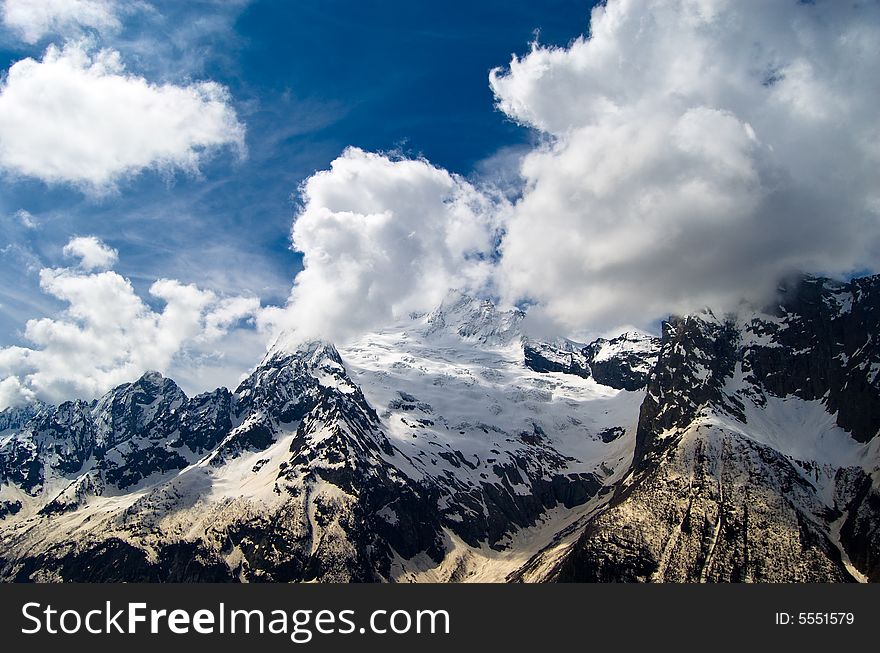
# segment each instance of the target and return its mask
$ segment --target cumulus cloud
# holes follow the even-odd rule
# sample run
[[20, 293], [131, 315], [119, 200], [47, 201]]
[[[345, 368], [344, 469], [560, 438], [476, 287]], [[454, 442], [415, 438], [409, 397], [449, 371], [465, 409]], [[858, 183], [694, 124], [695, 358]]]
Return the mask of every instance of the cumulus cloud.
[[859, 268], [873, 268], [880, 243], [880, 208], [877, 187], [880, 140], [875, 111], [880, 102], [876, 63], [880, 58], [880, 5], [873, 3], [805, 3], [756, 0], [612, 0], [593, 9], [589, 35], [564, 48], [533, 45], [530, 53], [491, 73], [490, 82], [500, 108], [513, 119], [545, 134], [545, 143], [526, 156], [522, 165], [524, 190], [507, 223], [497, 283], [508, 301], [533, 300], [544, 316], [565, 327], [601, 329], [621, 323], [645, 324], [670, 312], [687, 312], [707, 305], [730, 309], [741, 299], [768, 300], [781, 277], [800, 270], [841, 276]]
[[[37, 398], [53, 403], [75, 397], [94, 397], [123, 382], [130, 382], [149, 368], [168, 373], [178, 360], [185, 359], [189, 368], [211, 358], [213, 367], [222, 368], [222, 352], [215, 351], [215, 346], [243, 321], [252, 320], [260, 308], [259, 299], [252, 297], [220, 297], [213, 292], [174, 280], [160, 279], [149, 288], [149, 296], [163, 308], [155, 310], [139, 297], [128, 279], [111, 270], [92, 272], [81, 268], [45, 268], [40, 271], [40, 284], [42, 291], [65, 303], [67, 307], [59, 316], [30, 320], [23, 334], [31, 346], [0, 347], [0, 409]], [[190, 368], [186, 377], [193, 380], [196, 376]]]
[[[262, 328], [292, 331], [292, 338], [342, 339], [413, 311], [431, 310], [451, 287], [529, 305], [532, 318], [544, 330], [601, 332], [624, 323], [642, 327], [656, 319], [709, 306], [725, 311], [743, 300], [767, 301], [781, 278], [800, 270], [841, 276], [858, 269], [875, 269], [880, 246], [880, 128], [875, 117], [880, 95], [875, 66], [880, 57], [880, 6], [876, 3], [806, 3], [757, 0], [611, 0], [593, 10], [589, 34], [562, 49], [538, 45], [489, 77], [499, 108], [512, 119], [539, 132], [542, 142], [522, 157], [519, 150], [497, 158], [500, 174], [481, 169], [481, 177], [504, 185], [495, 191], [425, 162], [351, 148], [304, 183], [291, 240], [304, 259], [286, 306], [262, 310], [254, 298], [226, 298], [176, 281], [160, 280], [149, 291], [162, 310], [150, 309], [123, 277], [79, 252], [81, 267], [42, 270], [43, 291], [69, 304], [62, 317], [29, 321], [25, 334], [33, 346], [0, 348], [0, 402], [93, 395], [150, 367], [166, 368], [190, 358], [252, 317]], [[158, 87], [124, 73], [114, 52], [91, 54], [80, 44], [14, 65], [0, 90], [0, 165], [21, 174], [101, 188], [147, 167], [195, 169], [203, 149], [242, 142], [242, 131], [222, 89], [216, 86]]]
[[118, 259], [118, 251], [106, 245], [99, 239], [93, 236], [72, 238], [62, 250], [64, 256], [80, 258], [80, 267], [86, 270], [108, 269], [114, 266]]
[[34, 393], [21, 385], [20, 381], [15, 377], [8, 377], [0, 380], [0, 411], [11, 406], [15, 406], [33, 402], [36, 398]]
[[296, 337], [342, 338], [407, 313], [433, 308], [451, 288], [479, 291], [487, 286], [492, 270], [491, 253], [498, 235], [498, 217], [503, 200], [481, 192], [464, 179], [421, 160], [410, 160], [348, 148], [328, 169], [308, 178], [302, 189], [302, 206], [292, 231], [293, 247], [304, 254], [304, 269], [296, 278], [287, 308], [264, 312], [261, 322], [296, 331]]
[[14, 31], [26, 42], [32, 44], [37, 42], [47, 35], [60, 34], [64, 35], [79, 34], [86, 30], [92, 30], [100, 32], [116, 32], [121, 26], [118, 16], [119, 7], [116, 0], [3, 0], [0, 15], [5, 26]]
[[106, 49], [92, 52], [87, 42], [79, 41], [62, 47], [50, 46], [40, 61], [28, 57], [12, 65], [0, 87], [0, 169], [52, 183], [70, 183], [98, 193], [110, 189], [122, 177], [134, 175], [146, 169], [196, 171], [205, 155], [224, 146], [244, 152], [244, 129], [230, 103], [227, 89], [213, 82], [200, 82], [183, 86], [152, 83], [125, 70], [118, 52]]
[[[803, 3], [756, 0], [611, 0], [593, 9], [589, 34], [562, 48], [533, 44], [530, 52], [489, 75], [500, 110], [543, 136], [532, 151], [502, 156], [502, 175], [480, 169], [483, 180], [503, 179], [495, 196], [425, 161], [395, 160], [353, 149], [304, 184], [304, 207], [294, 223], [294, 246], [305, 254], [304, 269], [296, 278], [287, 318], [307, 331], [332, 336], [334, 332], [363, 329], [408, 310], [429, 308], [449, 285], [498, 293], [505, 304], [529, 304], [531, 322], [543, 331], [597, 333], [625, 324], [645, 327], [671, 313], [684, 313], [710, 306], [718, 310], [734, 309], [743, 301], [768, 302], [783, 277], [803, 271], [839, 276], [873, 267], [880, 248], [880, 193], [877, 186], [880, 140], [875, 111], [880, 102], [875, 63], [880, 59], [880, 4]], [[519, 161], [518, 174], [510, 174], [510, 161]]]

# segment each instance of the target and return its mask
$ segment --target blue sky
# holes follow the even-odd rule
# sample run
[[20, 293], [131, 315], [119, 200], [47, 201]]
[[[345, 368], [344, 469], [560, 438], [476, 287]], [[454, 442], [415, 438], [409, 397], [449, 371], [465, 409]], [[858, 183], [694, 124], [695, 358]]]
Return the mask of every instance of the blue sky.
[[[170, 277], [226, 293], [251, 292], [269, 303], [284, 302], [301, 259], [288, 245], [297, 186], [312, 173], [325, 167], [349, 144], [373, 151], [399, 150], [410, 156], [422, 155], [438, 165], [465, 175], [480, 174], [480, 162], [502, 151], [527, 144], [534, 136], [496, 110], [487, 79], [490, 68], [508, 63], [511, 53], [524, 53], [537, 30], [543, 43], [564, 45], [585, 30], [590, 3], [581, 1], [515, 2], [503, 1], [426, 3], [414, 2], [367, 3], [337, 0], [299, 0], [295, 2], [259, 1], [232, 8], [212, 3], [153, 2], [160, 14], [127, 16], [123, 31], [101, 43], [119, 49], [128, 71], [153, 81], [214, 80], [230, 88], [232, 103], [247, 129], [247, 157], [215, 156], [203, 162], [198, 178], [181, 172], [170, 176], [148, 171], [122, 183], [108, 196], [92, 197], [72, 187], [7, 175], [0, 176], [0, 215], [9, 216], [22, 209], [34, 216], [38, 229], [26, 229], [7, 218], [0, 236], [0, 344], [19, 343], [25, 321], [59, 308], [55, 300], [38, 292], [38, 268], [62, 263], [61, 248], [74, 235], [95, 235], [120, 252], [116, 270], [130, 279], [141, 295], [157, 277]], [[1, 40], [0, 60], [4, 69], [26, 56], [39, 58], [48, 43], [61, 41], [50, 35], [29, 46], [6, 34]]]

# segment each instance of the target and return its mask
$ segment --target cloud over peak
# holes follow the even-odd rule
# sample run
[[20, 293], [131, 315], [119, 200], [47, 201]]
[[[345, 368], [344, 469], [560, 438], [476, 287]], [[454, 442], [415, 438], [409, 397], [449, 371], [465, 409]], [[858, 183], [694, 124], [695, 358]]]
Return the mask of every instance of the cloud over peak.
[[490, 281], [492, 266], [490, 259], [498, 234], [498, 215], [504, 200], [480, 191], [462, 178], [421, 160], [411, 160], [349, 148], [325, 170], [309, 178], [302, 187], [302, 206], [292, 229], [293, 247], [304, 254], [304, 269], [296, 278], [287, 310], [267, 313], [263, 319], [296, 330], [301, 337], [341, 338], [414, 311], [432, 309], [451, 288], [477, 290], [485, 288]]
[[[561, 48], [539, 45], [491, 73], [488, 81], [501, 112], [540, 135], [522, 156], [503, 152], [483, 164], [480, 184], [422, 160], [350, 148], [303, 183], [291, 237], [305, 267], [296, 277], [286, 306], [262, 309], [253, 297], [224, 297], [174, 281], [160, 280], [151, 287], [152, 309], [112, 267], [117, 254], [95, 239], [72, 240], [65, 252], [80, 259], [79, 267], [42, 270], [42, 289], [69, 306], [60, 318], [30, 321], [25, 334], [33, 346], [0, 349], [0, 402], [94, 392], [140, 371], [204, 353], [205, 345], [234, 332], [240, 320], [254, 320], [262, 330], [290, 330], [294, 338], [344, 339], [414, 311], [432, 310], [452, 288], [498, 298], [506, 305], [529, 305], [530, 320], [556, 335], [607, 332], [623, 324], [644, 328], [658, 319], [711, 306], [720, 311], [770, 299], [782, 277], [801, 271], [839, 276], [876, 268], [880, 249], [880, 135], [875, 108], [880, 105], [880, 4], [749, 0], [609, 0], [593, 9], [588, 34]], [[124, 70], [118, 53], [78, 42], [14, 64], [0, 86], [0, 167], [11, 173], [103, 192], [125, 177], [148, 169], [195, 171], [206, 154], [220, 148], [243, 149], [244, 132], [225, 89], [217, 84], [157, 85]]]
[[93, 51], [85, 40], [59, 47], [49, 46], [40, 62], [29, 57], [12, 65], [0, 87], [0, 166], [10, 172], [52, 183], [70, 183], [98, 193], [111, 189], [119, 179], [149, 169], [197, 172], [203, 156], [221, 147], [231, 147], [240, 153], [244, 151], [244, 128], [237, 118], [226, 89], [215, 82], [200, 82], [182, 86], [152, 83], [125, 70], [118, 52], [108, 49]]
[[769, 301], [782, 277], [803, 271], [836, 276], [874, 267], [880, 248], [880, 194], [877, 190], [880, 138], [875, 114], [880, 98], [876, 63], [880, 58], [880, 6], [876, 3], [805, 3], [756, 0], [612, 0], [593, 8], [589, 33], [563, 48], [533, 44], [530, 52], [491, 72], [489, 80], [500, 110], [544, 136], [520, 161], [521, 186], [512, 205], [425, 161], [401, 161], [352, 149], [304, 184], [304, 208], [294, 222], [294, 245], [306, 256], [291, 297], [291, 320], [321, 333], [361, 329], [417, 303], [429, 304], [449, 286], [494, 290], [506, 304], [530, 303], [534, 318], [563, 332], [603, 332], [625, 323], [645, 327], [671, 313], [685, 313], [711, 306], [723, 312], [745, 301]]
[[742, 299], [769, 299], [781, 275], [801, 270], [838, 275], [871, 266], [880, 244], [880, 218], [877, 200], [878, 132], [874, 107], [880, 105], [876, 62], [880, 56], [880, 5], [716, 0], [612, 0], [593, 9], [589, 36], [577, 39], [567, 49], [533, 45], [531, 52], [489, 75], [500, 108], [515, 120], [547, 134], [547, 142], [526, 156], [521, 168], [526, 188], [507, 225], [498, 278], [506, 299], [531, 298], [562, 326], [600, 329], [623, 323], [643, 324], [671, 312], [686, 312], [708, 305], [729, 309]]

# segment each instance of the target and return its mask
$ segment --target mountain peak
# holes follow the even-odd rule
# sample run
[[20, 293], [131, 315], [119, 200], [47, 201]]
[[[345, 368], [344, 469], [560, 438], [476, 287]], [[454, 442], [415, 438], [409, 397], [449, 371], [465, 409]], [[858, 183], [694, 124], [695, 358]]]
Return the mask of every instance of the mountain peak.
[[146, 388], [160, 388], [167, 382], [174, 383], [173, 380], [166, 378], [161, 372], [154, 370], [147, 370], [131, 385]]
[[119, 385], [98, 401], [99, 405], [106, 400], [116, 397], [123, 397], [141, 395], [136, 399], [140, 403], [144, 403], [144, 399], [149, 402], [161, 397], [165, 397], [171, 400], [178, 398], [187, 398], [175, 381], [154, 370], [148, 370], [132, 383]]
[[15, 429], [20, 428], [33, 419], [42, 410], [49, 407], [39, 400], [19, 406], [12, 406], [0, 411], [0, 432], [9, 429]]
[[521, 323], [525, 314], [518, 310], [500, 310], [490, 299], [481, 299], [460, 291], [450, 291], [438, 307], [427, 316], [426, 335], [435, 335], [443, 333], [456, 335], [467, 340], [471, 340], [486, 344], [505, 345], [522, 336]]
[[549, 343], [530, 340], [524, 341], [524, 362], [527, 368], [540, 372], [558, 372], [572, 374], [586, 378], [592, 377], [599, 383], [613, 388], [634, 391], [639, 390], [647, 384], [648, 377], [656, 361], [660, 345], [660, 338], [632, 330], [610, 339], [599, 338], [585, 346], [569, 340], [559, 339]]
[[303, 340], [290, 333], [281, 333], [268, 349], [261, 365], [265, 365], [275, 359], [286, 359], [293, 358], [302, 361], [311, 367], [318, 365], [321, 361], [328, 360], [341, 364], [341, 358], [334, 344], [327, 340], [319, 338]]
[[[660, 339], [634, 330], [586, 344], [560, 339], [543, 342], [520, 336], [521, 313], [463, 293], [451, 293], [436, 310], [336, 347], [323, 339], [279, 341], [235, 392], [219, 391], [187, 400], [170, 380], [153, 371], [94, 402], [77, 401], [43, 409], [23, 428], [8, 427], [0, 439], [0, 539], [16, 544], [1, 553], [0, 579], [138, 580], [140, 571], [125, 562], [137, 554], [153, 578], [165, 580], [659, 580], [689, 582], [712, 580], [880, 580], [880, 499], [876, 478], [878, 458], [880, 286], [871, 278], [837, 286], [805, 282], [779, 316], [757, 313], [720, 319], [709, 312], [670, 318]], [[528, 565], [515, 568], [488, 550], [508, 551]], [[177, 564], [183, 546], [188, 565]]]
[[590, 353], [592, 362], [598, 362], [616, 357], [634, 354], [650, 355], [655, 354], [659, 344], [659, 338], [636, 330], [630, 330], [612, 338], [599, 338], [590, 343], [587, 347]]

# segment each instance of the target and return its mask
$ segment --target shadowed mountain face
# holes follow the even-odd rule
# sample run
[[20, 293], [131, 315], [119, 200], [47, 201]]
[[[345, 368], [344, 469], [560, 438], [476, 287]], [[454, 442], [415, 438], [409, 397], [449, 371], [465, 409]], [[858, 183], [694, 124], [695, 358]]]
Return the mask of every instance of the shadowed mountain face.
[[559, 580], [758, 581], [811, 581], [880, 580], [876, 554], [880, 550], [877, 434], [880, 427], [880, 351], [875, 343], [878, 332], [878, 277], [841, 285], [809, 278], [784, 291], [781, 303], [769, 311], [722, 320], [708, 314], [675, 319], [665, 324], [658, 358], [640, 412], [632, 468], [606, 510], [589, 524], [552, 576]]
[[153, 372], [94, 401], [32, 406], [0, 412], [0, 577], [9, 581], [797, 581], [880, 580], [880, 437], [880, 350], [876, 341], [880, 316], [880, 277], [843, 284], [808, 277], [785, 289], [777, 306], [725, 317], [704, 313], [669, 320], [660, 339], [633, 332], [583, 345], [568, 341], [536, 342], [521, 336], [521, 315], [455, 293], [430, 315], [408, 319], [339, 347], [318, 341], [295, 347], [276, 346], [234, 392], [223, 389], [189, 398], [171, 380]]

